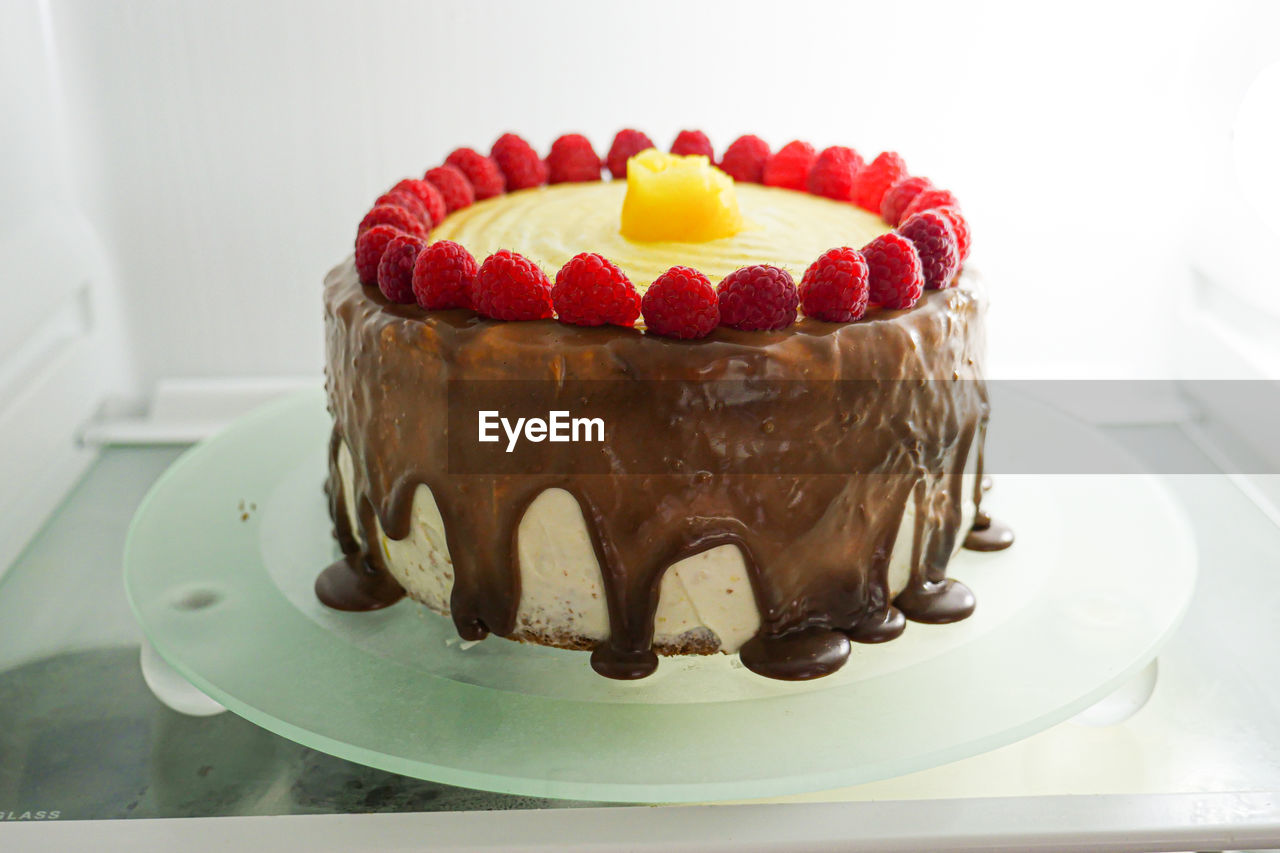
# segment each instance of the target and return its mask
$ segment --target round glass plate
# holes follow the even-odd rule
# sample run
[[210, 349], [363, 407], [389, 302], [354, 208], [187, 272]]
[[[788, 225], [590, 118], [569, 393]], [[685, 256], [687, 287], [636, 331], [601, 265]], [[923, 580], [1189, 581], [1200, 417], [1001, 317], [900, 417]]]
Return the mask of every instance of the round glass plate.
[[[593, 674], [585, 654], [491, 639], [462, 643], [447, 620], [408, 600], [380, 612], [357, 614], [329, 611], [311, 593], [315, 574], [337, 556], [322, 490], [330, 425], [321, 392], [306, 392], [263, 408], [182, 456], [151, 489], [130, 526], [124, 561], [127, 594], [146, 636], [167, 662], [213, 699], [266, 729], [318, 750], [393, 772], [455, 785], [517, 794], [617, 802], [669, 802], [751, 798], [844, 786], [924, 769], [1004, 745], [1068, 718], [1102, 698], [1147, 664], [1180, 619], [1195, 583], [1195, 549], [1187, 521], [1160, 485], [1147, 475], [1002, 476], [987, 499], [993, 512], [1018, 532], [1015, 547], [1000, 553], [959, 552], [948, 572], [973, 588], [980, 604], [971, 619], [951, 625], [909, 625], [903, 637], [880, 646], [856, 646], [848, 664], [834, 676], [798, 684], [758, 678], [731, 656], [663, 659], [656, 675], [637, 682], [613, 682]], [[1099, 438], [1098, 453], [1120, 453]]]

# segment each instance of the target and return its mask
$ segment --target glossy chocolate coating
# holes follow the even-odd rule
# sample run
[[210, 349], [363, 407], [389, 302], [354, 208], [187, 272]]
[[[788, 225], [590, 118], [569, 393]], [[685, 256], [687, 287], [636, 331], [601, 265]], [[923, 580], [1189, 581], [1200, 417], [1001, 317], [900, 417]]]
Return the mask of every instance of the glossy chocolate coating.
[[[376, 541], [374, 518], [394, 540], [408, 536], [413, 496], [419, 484], [428, 485], [440, 510], [455, 575], [449, 609], [463, 638], [513, 634], [520, 594], [515, 532], [530, 501], [547, 488], [564, 488], [581, 506], [600, 563], [611, 634], [593, 650], [590, 663], [601, 674], [617, 678], [642, 678], [658, 665], [652, 649], [659, 585], [666, 568], [688, 556], [728, 542], [742, 549], [761, 619], [759, 632], [742, 650], [742, 661], [757, 674], [787, 679], [816, 677], [837, 670], [849, 654], [849, 641], [880, 642], [898, 636], [906, 619], [941, 623], [966, 617], [974, 608], [973, 594], [945, 573], [960, 532], [963, 498], [981, 501], [981, 449], [989, 409], [982, 377], [982, 300], [963, 276], [951, 290], [931, 291], [910, 311], [876, 311], [857, 323], [834, 324], [805, 319], [779, 332], [744, 332], [721, 328], [699, 342], [676, 342], [616, 327], [581, 328], [552, 321], [494, 323], [462, 310], [426, 312], [415, 306], [390, 304], [378, 290], [360, 285], [350, 260], [329, 273], [325, 287], [327, 390], [335, 422], [329, 491], [336, 535], [349, 559], [325, 572], [385, 572], [375, 553], [363, 554], [347, 526], [346, 505], [354, 500], [363, 543]], [[730, 458], [759, 440], [761, 424], [744, 421], [713, 436], [672, 396], [618, 402], [615, 418], [647, 418], [663, 427], [611, 435], [614, 467], [605, 473], [576, 471], [575, 445], [543, 446], [543, 473], [451, 475], [448, 463], [467, 463], [467, 442], [447, 443], [450, 380], [561, 381], [566, 380], [666, 380], [697, 383], [801, 380], [834, 390], [788, 401], [774, 415], [807, 439], [770, 447], [782, 459], [805, 460], [804, 474], [734, 474]], [[907, 504], [915, 508], [910, 582], [891, 602], [887, 567]], [[335, 453], [343, 440], [353, 453], [355, 494], [343, 495]], [[392, 578], [350, 584], [367, 610], [369, 595], [398, 598]], [[970, 455], [977, 454], [978, 478], [967, 497], [962, 478]], [[321, 585], [326, 604], [343, 607], [334, 577]], [[634, 459], [669, 461], [672, 474], [631, 466]]]

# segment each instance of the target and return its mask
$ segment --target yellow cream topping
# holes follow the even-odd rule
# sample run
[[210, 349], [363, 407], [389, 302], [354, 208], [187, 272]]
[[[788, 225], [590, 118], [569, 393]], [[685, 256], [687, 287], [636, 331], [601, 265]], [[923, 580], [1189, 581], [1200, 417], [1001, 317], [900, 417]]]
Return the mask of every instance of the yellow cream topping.
[[552, 279], [563, 264], [579, 252], [597, 252], [617, 264], [640, 290], [673, 265], [693, 266], [715, 282], [742, 266], [765, 263], [788, 269], [798, 284], [804, 271], [824, 250], [842, 246], [857, 248], [891, 229], [878, 217], [853, 205], [789, 190], [739, 182], [735, 188], [744, 228], [730, 237], [702, 242], [642, 242], [629, 240], [620, 233], [619, 220], [627, 185], [624, 181], [561, 184], [524, 190], [479, 202], [449, 215], [432, 233], [432, 240], [449, 239], [464, 245], [480, 262], [499, 249], [512, 249], [537, 262]]
[[734, 181], [727, 174], [710, 164], [709, 157], [698, 155], [681, 156], [648, 149], [629, 159], [627, 167], [627, 189], [621, 212], [621, 234], [631, 240], [645, 242], [683, 241], [702, 242], [731, 237], [741, 231], [744, 225], [736, 197]]

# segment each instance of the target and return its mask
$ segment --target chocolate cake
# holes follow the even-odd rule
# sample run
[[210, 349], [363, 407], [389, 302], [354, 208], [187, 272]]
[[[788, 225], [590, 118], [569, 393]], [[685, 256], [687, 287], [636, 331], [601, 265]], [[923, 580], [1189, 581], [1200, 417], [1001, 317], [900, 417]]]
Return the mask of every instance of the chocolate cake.
[[[982, 450], [989, 407], [982, 379], [984, 296], [976, 277], [958, 269], [969, 235], [956, 209], [888, 222], [850, 202], [867, 197], [866, 174], [846, 200], [737, 181], [742, 232], [694, 243], [639, 241], [616, 235], [623, 182], [590, 181], [577, 172], [574, 182], [525, 188], [468, 205], [422, 227], [454, 256], [520, 252], [559, 274], [542, 310], [537, 269], [456, 263], [464, 305], [519, 305], [533, 316], [520, 322], [486, 316], [471, 307], [422, 307], [426, 241], [408, 232], [389, 237], [374, 280], [360, 274], [361, 251], [327, 275], [324, 290], [328, 399], [334, 422], [328, 490], [336, 537], [345, 555], [316, 580], [319, 599], [342, 610], [375, 609], [409, 596], [451, 619], [463, 639], [503, 638], [591, 652], [590, 663], [602, 675], [630, 680], [654, 672], [660, 655], [737, 652], [750, 671], [778, 679], [808, 679], [839, 669], [854, 642], [879, 643], [899, 636], [908, 620], [937, 623], [963, 619], [976, 607], [973, 593], [946, 571], [958, 547], [1002, 548], [1012, 537], [982, 514]], [[647, 296], [640, 325], [641, 295], [683, 249], [697, 256], [706, 283], [718, 282], [722, 324], [687, 340], [657, 333]], [[532, 440], [517, 450], [476, 440], [476, 417], [486, 408], [590, 413], [604, 426], [592, 444]], [[788, 267], [842, 237], [870, 241], [864, 250], [822, 255], [791, 294]], [[726, 326], [728, 282], [755, 275], [746, 291], [764, 307]], [[574, 290], [571, 261], [605, 240], [609, 260], [590, 261], [591, 288]], [[876, 259], [882, 243], [907, 246], [906, 266]], [[826, 317], [834, 298], [849, 322], [797, 315], [797, 305]], [[855, 176], [870, 167], [843, 156], [828, 159]], [[906, 173], [872, 191], [877, 209]], [[400, 252], [413, 256], [401, 284]], [[722, 173], [705, 183], [724, 195]], [[677, 161], [672, 169], [710, 169]]]

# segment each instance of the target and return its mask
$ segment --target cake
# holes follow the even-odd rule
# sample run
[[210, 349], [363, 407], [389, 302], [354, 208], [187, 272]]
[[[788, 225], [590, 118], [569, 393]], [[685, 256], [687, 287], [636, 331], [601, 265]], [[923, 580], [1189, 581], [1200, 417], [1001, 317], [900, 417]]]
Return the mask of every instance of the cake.
[[[865, 162], [849, 147], [816, 151], [799, 141], [772, 153], [756, 136], [739, 139], [716, 161], [704, 134], [683, 132], [668, 155], [630, 129], [617, 134], [605, 166], [584, 137], [558, 138], [545, 160], [514, 134], [502, 137], [488, 156], [461, 148], [421, 180], [404, 180], [375, 203], [358, 228], [356, 253], [325, 277], [327, 399], [334, 422], [327, 493], [342, 558], [320, 574], [315, 588], [322, 603], [344, 610], [375, 610], [407, 596], [452, 621], [462, 639], [501, 638], [589, 652], [592, 668], [609, 678], [636, 679], [654, 672], [660, 655], [734, 653], [755, 674], [793, 680], [824, 676], [844, 665], [852, 642], [877, 643], [897, 638], [909, 620], [942, 624], [967, 617], [976, 606], [973, 592], [945, 572], [957, 548], [1005, 548], [1013, 536], [982, 513], [982, 451], [989, 408], [982, 374], [984, 297], [978, 278], [964, 267], [970, 233], [953, 195], [908, 172], [896, 153]], [[584, 427], [580, 441], [555, 439], [557, 411]], [[549, 413], [537, 432], [532, 417], [498, 420], [500, 411]]]

